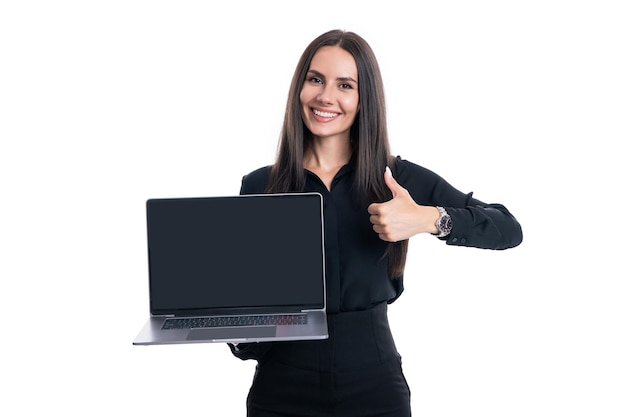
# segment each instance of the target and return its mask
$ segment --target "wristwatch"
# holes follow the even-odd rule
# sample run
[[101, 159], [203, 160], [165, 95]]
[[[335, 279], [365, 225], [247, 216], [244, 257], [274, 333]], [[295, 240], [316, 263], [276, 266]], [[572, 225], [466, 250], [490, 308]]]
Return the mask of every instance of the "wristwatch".
[[452, 230], [452, 220], [450, 216], [447, 212], [444, 207], [437, 206], [436, 208], [440, 211], [440, 215], [436, 222], [436, 226], [440, 234], [435, 234], [435, 236], [439, 238], [444, 237], [450, 234]]

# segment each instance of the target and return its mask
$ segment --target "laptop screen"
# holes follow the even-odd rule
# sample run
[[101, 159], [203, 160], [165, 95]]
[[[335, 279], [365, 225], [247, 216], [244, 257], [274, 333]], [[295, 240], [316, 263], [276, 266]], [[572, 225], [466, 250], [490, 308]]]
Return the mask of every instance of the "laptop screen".
[[324, 307], [324, 272], [322, 196], [315, 193], [297, 194], [270, 194], [223, 197], [160, 199], [147, 200], [147, 209], [150, 288], [150, 305], [152, 314], [192, 313], [210, 310], [262, 310], [267, 307], [288, 307], [297, 310]]

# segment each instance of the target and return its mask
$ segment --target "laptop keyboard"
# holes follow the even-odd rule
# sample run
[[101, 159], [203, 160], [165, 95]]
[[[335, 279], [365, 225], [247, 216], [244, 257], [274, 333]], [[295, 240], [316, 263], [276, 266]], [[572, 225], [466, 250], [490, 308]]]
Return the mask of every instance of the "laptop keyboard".
[[162, 327], [163, 330], [174, 329], [183, 329], [201, 328], [224, 327], [245, 326], [268, 325], [305, 325], [307, 322], [307, 316], [304, 314], [287, 314], [285, 315], [266, 315], [215, 317], [172, 318], [166, 319]]

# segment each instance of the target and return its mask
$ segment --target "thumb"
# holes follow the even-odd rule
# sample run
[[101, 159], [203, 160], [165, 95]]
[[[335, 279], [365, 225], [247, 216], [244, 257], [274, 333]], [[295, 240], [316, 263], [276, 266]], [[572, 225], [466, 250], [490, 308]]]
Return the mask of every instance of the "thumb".
[[392, 173], [389, 167], [387, 166], [385, 171], [384, 178], [386, 184], [392, 193], [393, 198], [395, 198], [404, 190], [396, 181], [393, 177]]

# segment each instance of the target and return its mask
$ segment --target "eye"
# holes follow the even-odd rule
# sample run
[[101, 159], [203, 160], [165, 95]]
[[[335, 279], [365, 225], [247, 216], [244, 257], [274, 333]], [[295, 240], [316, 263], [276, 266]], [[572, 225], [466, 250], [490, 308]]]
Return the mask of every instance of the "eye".
[[352, 85], [345, 83], [339, 85], [339, 88], [344, 89], [353, 89]]
[[323, 83], [321, 79], [317, 77], [313, 76], [312, 76], [307, 79], [309, 83], [310, 82], [316, 84], [321, 84]]

